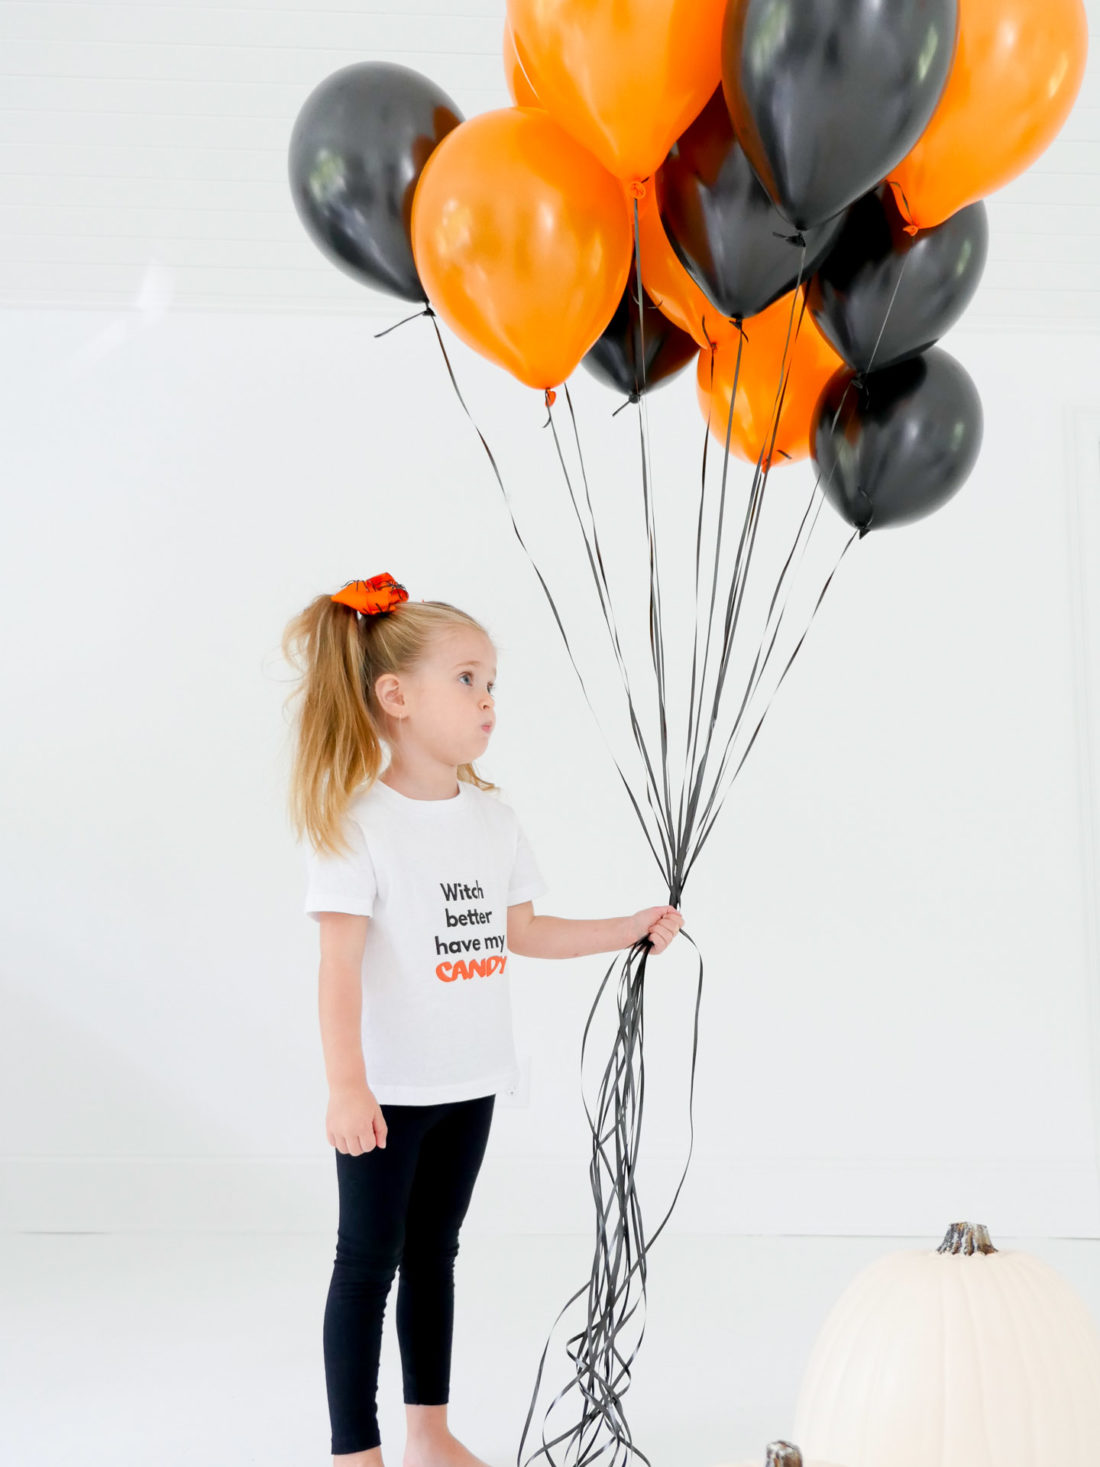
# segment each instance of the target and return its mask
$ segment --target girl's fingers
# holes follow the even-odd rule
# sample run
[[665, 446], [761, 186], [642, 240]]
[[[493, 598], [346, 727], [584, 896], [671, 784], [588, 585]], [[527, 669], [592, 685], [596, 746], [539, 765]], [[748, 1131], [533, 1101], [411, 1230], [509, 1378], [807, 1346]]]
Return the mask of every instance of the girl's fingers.
[[667, 908], [667, 914], [658, 919], [650, 930], [649, 937], [655, 954], [662, 952], [669, 944], [682, 925], [682, 916], [673, 908]]

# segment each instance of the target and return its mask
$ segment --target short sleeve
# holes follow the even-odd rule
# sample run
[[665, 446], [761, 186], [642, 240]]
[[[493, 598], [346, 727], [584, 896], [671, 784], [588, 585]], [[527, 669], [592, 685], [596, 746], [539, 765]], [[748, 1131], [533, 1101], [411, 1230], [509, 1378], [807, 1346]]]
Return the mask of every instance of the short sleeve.
[[317, 852], [307, 837], [305, 845], [305, 859], [307, 883], [304, 913], [318, 921], [321, 912], [334, 911], [367, 916], [372, 915], [377, 888], [376, 874], [362, 827], [355, 819], [345, 821], [345, 830], [351, 850], [348, 856]]
[[549, 888], [538, 868], [531, 848], [524, 833], [517, 820], [516, 825], [516, 844], [506, 903], [510, 906], [527, 901], [545, 893]]

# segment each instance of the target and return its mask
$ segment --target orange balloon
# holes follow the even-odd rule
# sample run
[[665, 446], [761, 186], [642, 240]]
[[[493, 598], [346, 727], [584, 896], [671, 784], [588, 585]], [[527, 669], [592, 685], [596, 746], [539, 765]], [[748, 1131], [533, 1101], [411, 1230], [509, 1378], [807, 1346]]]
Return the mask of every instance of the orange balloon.
[[464, 341], [532, 387], [548, 388], [563, 381], [607, 326], [621, 298], [630, 266], [632, 240], [620, 183], [541, 109], [506, 108], [483, 113], [455, 127], [431, 153], [414, 192], [411, 219], [412, 248], [418, 272], [433, 307]]
[[931, 227], [1017, 176], [1046, 149], [1065, 121], [1083, 80], [1087, 47], [1086, 11], [1082, 0], [958, 0], [958, 48], [938, 105], [918, 142], [888, 177], [902, 212], [916, 229]]
[[706, 348], [729, 335], [733, 328], [728, 318], [721, 314], [692, 278], [675, 253], [661, 222], [653, 180], [647, 183], [644, 197], [639, 200], [638, 235], [642, 280], [646, 292], [663, 313], [679, 327], [690, 334], [699, 346]]
[[522, 66], [516, 53], [514, 40], [510, 24], [506, 20], [504, 28], [502, 50], [506, 85], [514, 103], [519, 106], [540, 106], [538, 99]]
[[[744, 319], [744, 333], [729, 447], [754, 464], [764, 450], [764, 467], [772, 459], [802, 459], [809, 454], [813, 413], [823, 387], [836, 370], [846, 365], [818, 329], [809, 310], [802, 311], [801, 288], [786, 295], [755, 316]], [[711, 387], [711, 351], [701, 350], [697, 366], [697, 391], [703, 414], [710, 412], [710, 430], [724, 446], [740, 337], [735, 328], [713, 350], [713, 391]], [[787, 352], [789, 373], [774, 442], [769, 455], [788, 328], [792, 337]]]
[[542, 104], [557, 121], [592, 152], [616, 177], [642, 180], [659, 168], [672, 144], [704, 107], [721, 80], [721, 33], [726, 0], [506, 0], [518, 57]]

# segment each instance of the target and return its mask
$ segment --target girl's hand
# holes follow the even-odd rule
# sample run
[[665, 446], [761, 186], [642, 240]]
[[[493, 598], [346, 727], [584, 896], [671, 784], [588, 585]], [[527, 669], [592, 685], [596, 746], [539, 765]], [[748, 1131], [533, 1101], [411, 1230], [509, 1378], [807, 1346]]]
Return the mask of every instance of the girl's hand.
[[371, 1151], [377, 1145], [385, 1149], [388, 1128], [378, 1101], [367, 1085], [331, 1091], [326, 1117], [326, 1131], [328, 1142], [341, 1152], [355, 1156]]
[[683, 924], [682, 914], [675, 907], [664, 905], [643, 909], [627, 919], [630, 946], [644, 937], [649, 937], [652, 954], [657, 955], [666, 948]]

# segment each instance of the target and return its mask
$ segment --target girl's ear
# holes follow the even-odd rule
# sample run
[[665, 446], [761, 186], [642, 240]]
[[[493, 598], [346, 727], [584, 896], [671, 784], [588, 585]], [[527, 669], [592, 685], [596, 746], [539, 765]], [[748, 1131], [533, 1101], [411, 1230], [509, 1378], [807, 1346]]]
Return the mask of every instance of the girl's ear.
[[405, 701], [399, 678], [395, 674], [389, 673], [378, 677], [375, 682], [375, 695], [381, 708], [388, 714], [395, 717], [404, 716]]

